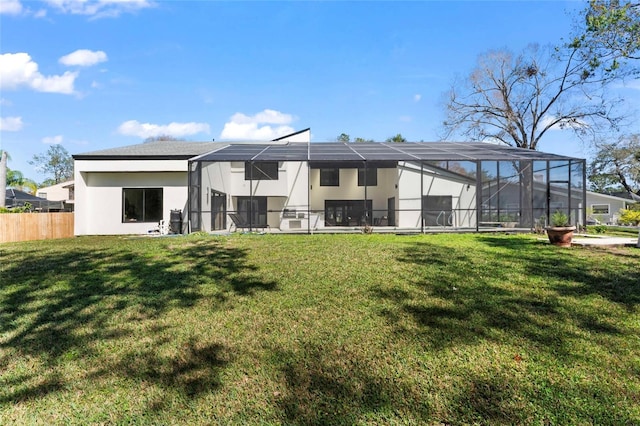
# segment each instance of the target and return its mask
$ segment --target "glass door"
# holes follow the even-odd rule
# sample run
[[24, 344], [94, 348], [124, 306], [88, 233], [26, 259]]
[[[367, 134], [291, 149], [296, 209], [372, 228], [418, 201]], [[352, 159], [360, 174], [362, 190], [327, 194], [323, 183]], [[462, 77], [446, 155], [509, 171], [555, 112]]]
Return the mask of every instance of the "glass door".
[[211, 204], [212, 208], [211, 221], [211, 230], [226, 230], [226, 217], [227, 213], [226, 208], [226, 194], [221, 192], [216, 191], [212, 191], [211, 196]]

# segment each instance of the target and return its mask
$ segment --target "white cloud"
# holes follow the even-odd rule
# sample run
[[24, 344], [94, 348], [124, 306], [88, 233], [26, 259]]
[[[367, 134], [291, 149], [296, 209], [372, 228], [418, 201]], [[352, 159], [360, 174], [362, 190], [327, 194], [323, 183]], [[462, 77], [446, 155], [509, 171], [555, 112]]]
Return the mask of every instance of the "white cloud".
[[20, 131], [23, 126], [22, 117], [0, 117], [0, 131], [9, 131], [13, 132]]
[[413, 97], [414, 102], [419, 102], [421, 100], [422, 96], [421, 94], [415, 94]]
[[626, 82], [624, 85], [625, 88], [640, 90], [640, 80], [638, 79], [634, 79], [634, 80]]
[[[221, 139], [236, 140], [262, 140], [266, 141], [275, 139], [281, 136], [294, 132], [294, 129], [287, 125], [294, 121], [294, 116], [270, 109], [266, 109], [252, 116], [248, 116], [241, 113], [234, 114], [229, 121], [225, 124], [220, 136]], [[272, 127], [271, 125], [277, 125]]]
[[205, 123], [198, 123], [194, 122], [182, 123], [173, 122], [166, 125], [162, 125], [147, 123], [141, 123], [136, 120], [130, 120], [121, 124], [118, 128], [118, 132], [123, 135], [136, 136], [142, 138], [148, 138], [163, 135], [167, 135], [175, 137], [182, 137], [199, 133], [210, 133], [210, 126]]
[[51, 6], [63, 13], [82, 15], [90, 16], [94, 18], [111, 17], [117, 17], [123, 13], [132, 13], [147, 8], [155, 6], [154, 2], [147, 0], [44, 0]]
[[43, 138], [42, 139], [42, 143], [45, 143], [53, 145], [61, 144], [63, 139], [62, 135], [58, 135], [54, 136], [46, 136]]
[[42, 18], [46, 17], [47, 13], [48, 12], [44, 9], [41, 9], [34, 13], [34, 17], [37, 18]]
[[0, 105], [7, 106], [11, 106], [12, 104], [13, 103], [9, 100], [4, 98], [0, 98]]
[[14, 15], [18, 15], [22, 13], [23, 9], [22, 5], [19, 0], [0, 0], [0, 14]]
[[38, 64], [32, 60], [30, 56], [26, 53], [8, 53], [0, 55], [0, 89], [16, 89], [25, 86], [37, 91], [51, 93], [74, 94], [74, 82], [78, 75], [78, 72], [66, 72], [62, 75], [44, 76], [38, 70]]
[[48, 144], [61, 144], [63, 141], [63, 136], [61, 135], [58, 135], [54, 136], [44, 137], [42, 140], [43, 143]]
[[103, 62], [107, 61], [107, 56], [105, 52], [101, 51], [92, 51], [85, 49], [80, 49], [71, 53], [60, 58], [59, 61], [62, 64], [69, 66], [91, 66]]

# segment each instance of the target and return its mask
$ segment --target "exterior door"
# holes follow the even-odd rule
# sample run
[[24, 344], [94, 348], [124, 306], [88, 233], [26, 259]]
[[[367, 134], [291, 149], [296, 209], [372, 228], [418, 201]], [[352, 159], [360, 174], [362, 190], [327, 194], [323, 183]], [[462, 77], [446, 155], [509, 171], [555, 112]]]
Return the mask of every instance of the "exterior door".
[[422, 205], [422, 213], [424, 226], [453, 226], [452, 196], [423, 196]]
[[226, 194], [221, 192], [216, 191], [212, 191], [211, 198], [211, 204], [212, 208], [211, 217], [211, 230], [225, 230], [227, 226], [226, 225], [226, 217], [227, 213], [226, 206]]
[[246, 222], [256, 226], [267, 226], [267, 197], [261, 196], [257, 196], [255, 197], [238, 197], [238, 213]]
[[388, 198], [388, 210], [387, 214], [388, 220], [388, 226], [396, 226], [395, 223], [396, 222], [395, 215], [395, 197], [390, 197], [392, 198]]
[[361, 200], [325, 200], [325, 226], [363, 226], [366, 224], [371, 224], [372, 212], [372, 200]]

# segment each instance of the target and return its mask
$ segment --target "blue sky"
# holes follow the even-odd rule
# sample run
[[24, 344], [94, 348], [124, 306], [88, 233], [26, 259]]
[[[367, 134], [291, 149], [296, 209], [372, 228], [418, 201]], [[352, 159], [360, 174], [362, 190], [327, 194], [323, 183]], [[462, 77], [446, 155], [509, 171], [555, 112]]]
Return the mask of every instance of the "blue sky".
[[[36, 154], [45, 152], [52, 143], [60, 143], [72, 154], [138, 143], [156, 134], [171, 134], [191, 141], [269, 139], [310, 126], [314, 142], [333, 140], [341, 133], [381, 141], [399, 132], [411, 141], [437, 141], [444, 116], [443, 96], [456, 76], [463, 76], [472, 69], [478, 55], [490, 49], [508, 47], [516, 52], [530, 43], [557, 43], [569, 33], [572, 21], [586, 3], [577, 1], [448, 1], [374, 2], [356, 1], [290, 2], [105, 0], [95, 1], [60, 0], [36, 1], [0, 0], [0, 87], [1, 147], [11, 154], [10, 168], [22, 171], [25, 176], [41, 182], [45, 177], [27, 163]], [[540, 144], [543, 151], [586, 157], [590, 153], [565, 131], [557, 130]], [[630, 109], [640, 110], [640, 85], [622, 89]]]

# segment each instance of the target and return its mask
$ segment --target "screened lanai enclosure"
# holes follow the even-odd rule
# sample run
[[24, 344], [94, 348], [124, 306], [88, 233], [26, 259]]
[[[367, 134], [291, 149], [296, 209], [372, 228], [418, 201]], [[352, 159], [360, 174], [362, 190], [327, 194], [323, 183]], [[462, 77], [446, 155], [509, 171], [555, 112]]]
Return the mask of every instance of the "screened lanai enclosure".
[[355, 230], [371, 227], [374, 232], [422, 232], [452, 230], [476, 231], [507, 228], [530, 230], [536, 226], [545, 226], [555, 211], [565, 212], [573, 225], [585, 224], [585, 160], [523, 149], [485, 143], [291, 143], [231, 144], [189, 161], [189, 215], [190, 231], [245, 230], [270, 229], [285, 232], [333, 232]]

